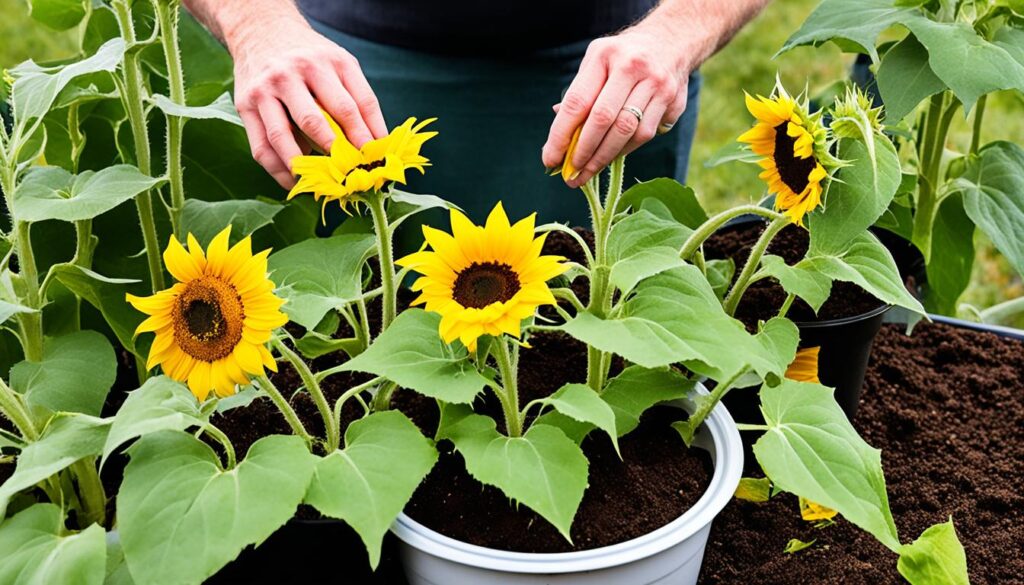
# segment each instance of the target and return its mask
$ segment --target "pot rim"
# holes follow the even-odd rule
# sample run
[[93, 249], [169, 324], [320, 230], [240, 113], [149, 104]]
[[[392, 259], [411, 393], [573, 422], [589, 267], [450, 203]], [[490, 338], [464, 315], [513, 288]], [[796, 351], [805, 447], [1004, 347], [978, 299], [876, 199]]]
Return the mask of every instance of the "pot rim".
[[645, 535], [617, 544], [588, 550], [560, 553], [529, 553], [506, 551], [474, 545], [445, 536], [415, 521], [402, 512], [390, 529], [399, 539], [421, 551], [443, 559], [478, 568], [514, 573], [541, 574], [558, 574], [597, 570], [626, 564], [653, 556], [682, 542], [710, 524], [732, 498], [742, 475], [744, 453], [738, 428], [724, 405], [719, 403], [702, 425], [708, 432], [715, 447], [714, 472], [708, 487], [697, 503], [673, 521]]
[[883, 304], [878, 307], [869, 311], [856, 315], [821, 321], [794, 321], [794, 324], [801, 329], [814, 329], [839, 326], [867, 320], [878, 316], [892, 309], [896, 305]]

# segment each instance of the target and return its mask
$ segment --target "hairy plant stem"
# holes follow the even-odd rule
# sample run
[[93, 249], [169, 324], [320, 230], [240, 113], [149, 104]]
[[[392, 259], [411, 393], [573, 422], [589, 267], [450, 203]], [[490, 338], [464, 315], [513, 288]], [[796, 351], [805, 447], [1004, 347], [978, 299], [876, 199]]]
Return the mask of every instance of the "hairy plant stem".
[[497, 363], [501, 379], [501, 389], [495, 388], [495, 392], [502, 406], [506, 428], [506, 432], [509, 437], [522, 437], [523, 427], [522, 413], [519, 408], [518, 386], [517, 373], [514, 366], [509, 347], [512, 342], [503, 338], [496, 338], [493, 354]]
[[74, 477], [82, 507], [84, 521], [81, 526], [86, 527], [94, 523], [103, 525], [106, 517], [106, 494], [93, 458], [88, 458], [77, 461], [69, 468]]
[[977, 154], [980, 147], [981, 133], [985, 110], [987, 102], [987, 95], [984, 95], [979, 98], [975, 107], [975, 111], [972, 126], [972, 134], [969, 154]]
[[338, 427], [334, 420], [331, 408], [315, 376], [303, 359], [293, 351], [280, 339], [273, 338], [271, 342], [273, 347], [294, 367], [307, 390], [313, 399], [324, 422], [325, 426], [327, 443], [330, 451], [335, 450], [339, 443], [340, 435]]
[[[142, 174], [151, 176], [151, 155], [147, 127], [146, 115], [143, 106], [143, 101], [146, 91], [143, 80], [138, 49], [132, 46], [137, 43], [128, 0], [116, 0], [113, 5], [121, 36], [129, 47], [123, 58], [123, 82], [121, 86], [121, 97], [132, 132], [136, 155], [137, 166]], [[156, 292], [165, 289], [164, 273], [161, 265], [159, 244], [153, 211], [152, 194], [149, 190], [139, 194], [135, 199], [145, 246], [152, 291]]]
[[288, 423], [294, 434], [300, 437], [306, 442], [308, 446], [312, 446], [314, 439], [308, 432], [290, 404], [277, 387], [265, 376], [260, 376], [258, 380], [260, 387], [266, 392]]
[[4, 380], [0, 377], [0, 410], [13, 424], [23, 438], [31, 442], [38, 440], [40, 435], [32, 417], [22, 400], [21, 395], [13, 391]]
[[379, 412], [389, 410], [391, 407], [391, 400], [394, 392], [397, 388], [396, 384], [392, 382], [385, 382], [378, 390], [371, 402], [371, 410], [374, 412]]
[[230, 470], [234, 468], [237, 462], [235, 449], [229, 437], [217, 427], [210, 423], [203, 427], [203, 432], [218, 442], [224, 449], [227, 461], [224, 470]]
[[[178, 1], [152, 0], [160, 29], [161, 42], [164, 53], [168, 76], [169, 99], [177, 105], [186, 105], [184, 78], [180, 54], [178, 31], [178, 24], [180, 5]], [[179, 116], [166, 114], [167, 127], [166, 144], [166, 174], [168, 178], [171, 200], [168, 210], [173, 232], [179, 240], [183, 239], [181, 219], [185, 198], [183, 182], [182, 153], [182, 137], [185, 120]]]
[[752, 214], [774, 220], [786, 217], [782, 214], [757, 205], [750, 204], [740, 206], [718, 213], [707, 220], [690, 235], [680, 250], [680, 258], [689, 261], [708, 238], [729, 221], [743, 215]]
[[383, 294], [381, 299], [382, 307], [381, 332], [385, 331], [396, 316], [397, 295], [395, 280], [394, 260], [392, 246], [392, 236], [385, 208], [385, 195], [379, 192], [366, 193], [365, 199], [370, 210], [373, 221], [377, 244]]
[[778, 317], [785, 317], [790, 309], [797, 296], [791, 293], [787, 295], [787, 296], [783, 304], [780, 308], [777, 314]]
[[[935, 143], [940, 140], [937, 136], [945, 102], [946, 92], [941, 92], [932, 96], [926, 111], [924, 128], [918, 148], [918, 193], [913, 221], [912, 240], [922, 253], [927, 261], [930, 257], [931, 243], [931, 228], [936, 206], [934, 193], [937, 187], [933, 178], [930, 174]], [[944, 135], [941, 140], [944, 143]]]
[[698, 401], [698, 406], [694, 413], [688, 418], [688, 424], [695, 434], [700, 426], [715, 407], [732, 388], [735, 383], [746, 374], [747, 370], [742, 369], [731, 377], [720, 383], [712, 390], [710, 394], [703, 399]]
[[792, 222], [788, 217], [784, 216], [773, 220], [765, 230], [752, 248], [743, 269], [728, 294], [723, 304], [726, 314], [733, 315], [743, 295], [749, 286], [760, 264], [761, 259], [772, 239], [784, 228]]
[[30, 223], [14, 218], [14, 245], [19, 265], [19, 273], [25, 292], [25, 304], [36, 311], [27, 313], [19, 313], [17, 318], [19, 323], [20, 335], [25, 357], [28, 361], [39, 362], [43, 358], [42, 299], [40, 293], [40, 283], [30, 235]]
[[[333, 411], [334, 418], [340, 430], [342, 412], [344, 404], [351, 398], [362, 392], [370, 389], [374, 386], [382, 382], [384, 378], [376, 377], [371, 380], [353, 387], [344, 392], [335, 403]], [[340, 444], [335, 448], [341, 448]]]

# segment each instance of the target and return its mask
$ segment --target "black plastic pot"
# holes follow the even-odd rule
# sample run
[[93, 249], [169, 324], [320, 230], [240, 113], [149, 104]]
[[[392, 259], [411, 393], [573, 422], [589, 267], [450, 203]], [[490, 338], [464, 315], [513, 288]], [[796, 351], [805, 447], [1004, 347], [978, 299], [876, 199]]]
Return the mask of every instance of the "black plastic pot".
[[238, 558], [205, 582], [209, 585], [312, 583], [354, 583], [369, 585], [404, 585], [406, 582], [397, 553], [397, 542], [390, 532], [385, 536], [380, 565], [376, 572], [371, 571], [364, 545], [355, 532], [345, 522], [330, 520], [292, 520], [257, 547], [245, 549]]

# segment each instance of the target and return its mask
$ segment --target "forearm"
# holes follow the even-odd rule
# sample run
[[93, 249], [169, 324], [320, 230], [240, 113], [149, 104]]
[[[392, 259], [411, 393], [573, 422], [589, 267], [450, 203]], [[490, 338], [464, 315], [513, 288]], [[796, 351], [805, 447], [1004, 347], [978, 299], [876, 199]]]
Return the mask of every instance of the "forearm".
[[292, 23], [307, 27], [308, 25], [296, 6], [293, 0], [182, 0], [185, 6], [193, 16], [207, 27], [213, 35], [223, 43], [233, 52], [234, 48], [249, 41], [258, 40], [264, 27], [260, 23], [273, 23], [277, 25]]
[[730, 40], [742, 26], [753, 19], [771, 0], [664, 0], [640, 22], [633, 26], [637, 29], [657, 31], [671, 47], [678, 48], [680, 55], [680, 67], [688, 72], [697, 68]]

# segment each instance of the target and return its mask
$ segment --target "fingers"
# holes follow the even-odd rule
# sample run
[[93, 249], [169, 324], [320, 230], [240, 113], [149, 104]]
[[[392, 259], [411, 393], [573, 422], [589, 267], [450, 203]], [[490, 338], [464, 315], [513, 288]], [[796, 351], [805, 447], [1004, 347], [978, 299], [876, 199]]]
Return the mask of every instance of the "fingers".
[[[324, 117], [316, 100], [305, 85], [297, 83], [291, 83], [282, 88], [280, 100], [284, 105], [291, 119], [300, 130], [324, 151], [329, 151], [335, 137], [334, 132]], [[311, 82], [317, 85], [327, 83], [330, 77], [319, 75], [313, 77], [307, 83]], [[276, 139], [270, 132], [270, 124], [265, 117], [264, 122], [267, 126], [268, 136], [277, 149]], [[290, 150], [288, 144], [281, 144], [280, 148]], [[338, 98], [333, 98], [331, 103], [336, 103]], [[293, 137], [289, 128], [288, 137]], [[318, 96], [327, 92], [317, 92]], [[335, 82], [339, 87], [341, 82]], [[261, 104], [261, 116], [263, 110]]]
[[[622, 152], [633, 138], [641, 126], [641, 122], [648, 123], [648, 111], [655, 89], [653, 84], [645, 81], [638, 84], [623, 101], [616, 114], [614, 119], [591, 156], [582, 162], [582, 173], [569, 184], [574, 187], [581, 185], [597, 174]], [[637, 115], [625, 108], [635, 108], [643, 113], [643, 121]], [[589, 125], [598, 112], [598, 105], [597, 103], [587, 124]], [[581, 145], [586, 131], [586, 125], [580, 139]], [[581, 154], [578, 146], [576, 153]]]
[[[346, 89], [351, 96], [364, 122], [373, 138], [381, 138], [389, 133], [378, 100], [369, 83], [354, 57], [339, 62], [336, 66]], [[356, 143], [356, 146], [361, 146], [361, 143]]]
[[542, 159], [545, 166], [551, 168], [561, 165], [575, 130], [584, 123], [606, 80], [606, 67], [600, 60], [589, 56], [584, 58], [579, 72], [569, 87], [559, 107], [542, 152]]
[[668, 105], [665, 101], [654, 98], [649, 104], [644, 113], [644, 118], [638, 125], [637, 129], [630, 138], [620, 153], [625, 155], [629, 154], [656, 136], [660, 125], [667, 109]]
[[[353, 98], [345, 88], [341, 80], [331, 70], [330, 74], [315, 77], [307, 81], [317, 100], [340, 127], [349, 141], [358, 147], [362, 145], [373, 138]], [[326, 123], [322, 115], [318, 113], [319, 118]], [[316, 139], [315, 135], [310, 137]]]
[[258, 112], [248, 109], [240, 109], [239, 113], [245, 127], [250, 144], [253, 158], [285, 189], [289, 189], [296, 183], [287, 166], [281, 159], [274, 148], [269, 143], [264, 126]]
[[292, 130], [291, 122], [282, 104], [275, 99], [265, 99], [258, 104], [258, 112], [266, 132], [266, 138], [270, 145], [287, 168], [291, 169], [291, 162], [294, 157], [299, 156], [301, 152]]
[[[598, 96], [583, 127], [572, 161], [574, 168], [585, 169], [600, 145], [614, 125], [620, 125], [618, 132], [628, 131], [630, 135], [635, 129], [636, 117], [623, 111], [623, 107], [627, 105], [626, 101], [636, 86], [636, 78], [623, 74], [613, 74]], [[635, 107], [641, 108], [645, 107], [649, 96]], [[632, 121], [619, 115], [624, 113], [630, 116]]]
[[675, 125], [685, 111], [688, 104], [688, 83], [684, 79], [677, 94], [673, 99], [659, 123], [661, 133], [669, 131], [664, 127], [667, 125], [669, 129]]

